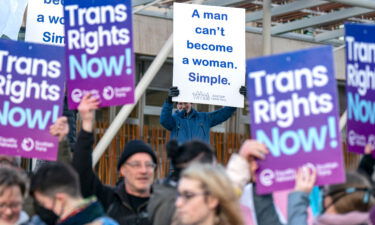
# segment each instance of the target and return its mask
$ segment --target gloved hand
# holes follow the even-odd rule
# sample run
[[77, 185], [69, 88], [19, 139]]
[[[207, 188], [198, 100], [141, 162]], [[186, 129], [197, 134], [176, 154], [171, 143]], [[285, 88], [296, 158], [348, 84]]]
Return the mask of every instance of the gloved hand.
[[247, 88], [245, 86], [241, 86], [241, 88], [239, 90], [240, 94], [244, 96], [246, 99], [247, 93]]
[[172, 103], [172, 97], [177, 97], [179, 95], [179, 91], [178, 87], [174, 86], [170, 88], [168, 92], [168, 95], [167, 102]]
[[168, 92], [168, 96], [171, 97], [177, 97], [179, 95], [179, 91], [178, 87], [174, 86], [170, 88]]

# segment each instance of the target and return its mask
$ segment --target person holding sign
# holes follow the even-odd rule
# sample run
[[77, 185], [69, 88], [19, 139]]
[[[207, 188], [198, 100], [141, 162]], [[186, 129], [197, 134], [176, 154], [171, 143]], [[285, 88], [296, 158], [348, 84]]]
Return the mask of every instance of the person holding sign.
[[[333, 225], [337, 224], [344, 225], [365, 225], [370, 224], [369, 212], [373, 205], [374, 207], [375, 200], [372, 194], [374, 189], [366, 178], [357, 172], [346, 172], [346, 182], [343, 184], [337, 184], [328, 186], [324, 191], [324, 197], [323, 201], [324, 207], [323, 214], [318, 217], [314, 223], [318, 225]], [[306, 173], [303, 175], [297, 175], [296, 184], [301, 184], [305, 186], [305, 190], [297, 191], [290, 193], [288, 205], [289, 209], [291, 209], [289, 221], [288, 225], [307, 225], [307, 214], [306, 210], [309, 202], [308, 199], [308, 195], [314, 184], [316, 175], [312, 173]], [[295, 217], [305, 218], [305, 220], [294, 220]]]
[[[366, 177], [357, 172], [346, 172], [346, 182], [342, 184], [336, 184], [325, 187], [323, 197], [322, 206], [323, 210], [321, 215], [314, 220], [315, 225], [369, 225], [369, 212], [375, 203], [375, 199], [373, 195], [373, 189]], [[294, 191], [288, 194], [288, 221], [287, 225], [308, 225], [308, 220], [307, 208], [309, 205], [309, 195], [317, 180], [317, 172], [307, 167], [302, 167], [297, 170], [295, 181]], [[278, 216], [273, 204], [273, 199], [272, 194], [260, 195], [254, 194], [254, 204], [258, 225], [283, 225]], [[252, 175], [254, 175], [258, 162], [254, 160], [250, 160], [250, 170]], [[252, 176], [254, 183], [258, 181]]]
[[[195, 139], [203, 141], [209, 144], [210, 142], [210, 128], [215, 126], [224, 122], [232, 116], [236, 109], [235, 107], [224, 107], [218, 110], [211, 112], [199, 112], [192, 107], [192, 103], [188, 103], [180, 102], [177, 103], [177, 110], [172, 116], [172, 112], [173, 106], [172, 97], [176, 97], [179, 95], [179, 91], [178, 87], [171, 87], [169, 90], [168, 97], [162, 106], [162, 110], [160, 118], [160, 124], [165, 128], [171, 132], [171, 139], [176, 139], [180, 144], [185, 142], [191, 140]], [[246, 87], [242, 86], [239, 91], [243, 95], [246, 97]]]
[[148, 219], [147, 206], [148, 204], [155, 171], [157, 164], [157, 159], [153, 150], [145, 142], [138, 140], [134, 140], [127, 143], [119, 159], [117, 168], [123, 179], [116, 187], [111, 187], [104, 185], [94, 173], [92, 167], [92, 146], [94, 142], [93, 125], [95, 108], [96, 110], [100, 103], [98, 99], [89, 94], [83, 97], [78, 107], [79, 112], [82, 120], [82, 129], [79, 134], [73, 156], [73, 165], [80, 177], [81, 181], [81, 189], [83, 197], [87, 197], [95, 194], [102, 204], [108, 215], [116, 220], [119, 224], [144, 225], [151, 225]]

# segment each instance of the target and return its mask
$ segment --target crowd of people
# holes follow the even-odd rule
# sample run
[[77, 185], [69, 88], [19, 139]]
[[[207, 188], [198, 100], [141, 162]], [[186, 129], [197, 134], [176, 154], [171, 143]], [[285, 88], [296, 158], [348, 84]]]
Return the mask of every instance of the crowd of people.
[[[288, 213], [286, 222], [282, 221], [273, 201], [272, 194], [258, 195], [254, 191], [248, 192], [243, 190], [248, 186], [256, 187], [255, 173], [258, 167], [257, 160], [264, 160], [269, 152], [265, 145], [254, 140], [246, 140], [236, 154], [234, 152], [225, 168], [217, 163], [214, 152], [209, 144], [209, 128], [228, 119], [236, 109], [228, 107], [207, 113], [197, 112], [190, 103], [178, 103], [176, 112], [172, 112], [173, 105], [171, 98], [178, 95], [178, 88], [174, 87], [170, 89], [168, 98], [163, 106], [160, 121], [165, 128], [171, 131], [172, 140], [165, 147], [173, 169], [167, 177], [155, 181], [155, 172], [158, 168], [158, 159], [153, 150], [148, 144], [140, 140], [133, 140], [126, 144], [118, 160], [117, 169], [121, 178], [114, 187], [103, 184], [93, 170], [92, 155], [94, 140], [94, 131], [95, 111], [100, 104], [99, 100], [89, 94], [83, 97], [78, 108], [82, 128], [78, 134], [73, 150], [72, 159], [67, 162], [42, 162], [30, 175], [22, 170], [16, 157], [0, 156], [0, 225], [81, 225], [85, 224], [96, 225], [255, 225], [308, 225], [309, 195], [315, 184], [317, 175], [315, 171], [301, 167], [296, 174], [295, 187], [288, 195]], [[375, 202], [372, 176], [375, 161], [371, 155], [372, 146], [366, 146], [366, 155], [362, 158], [357, 171], [348, 171], [346, 175], [346, 183], [320, 187], [322, 210], [313, 223], [319, 225], [375, 225]], [[61, 117], [50, 127], [50, 133], [62, 140], [69, 132], [67, 118]], [[251, 195], [248, 199], [252, 202], [253, 210], [246, 210], [240, 202], [241, 195]], [[23, 210], [26, 203], [33, 201], [33, 212], [28, 214]], [[246, 89], [241, 88], [239, 93], [246, 94]]]

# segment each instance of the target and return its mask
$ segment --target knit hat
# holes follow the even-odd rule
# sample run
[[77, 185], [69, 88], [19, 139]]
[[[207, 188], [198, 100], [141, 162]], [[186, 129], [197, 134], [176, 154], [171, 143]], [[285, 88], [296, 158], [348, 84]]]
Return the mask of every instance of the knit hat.
[[122, 153], [119, 159], [117, 167], [117, 170], [120, 170], [121, 166], [126, 162], [126, 160], [134, 154], [139, 153], [146, 153], [150, 155], [154, 163], [157, 165], [157, 158], [154, 152], [149, 145], [140, 140], [132, 140], [126, 144]]

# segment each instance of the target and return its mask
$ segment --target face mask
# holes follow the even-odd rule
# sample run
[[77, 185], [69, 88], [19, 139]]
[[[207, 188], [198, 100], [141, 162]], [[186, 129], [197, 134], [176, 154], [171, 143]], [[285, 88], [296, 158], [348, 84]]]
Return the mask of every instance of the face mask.
[[52, 211], [45, 208], [41, 206], [35, 201], [34, 202], [34, 209], [36, 213], [41, 219], [44, 222], [48, 225], [55, 225], [59, 217]]

